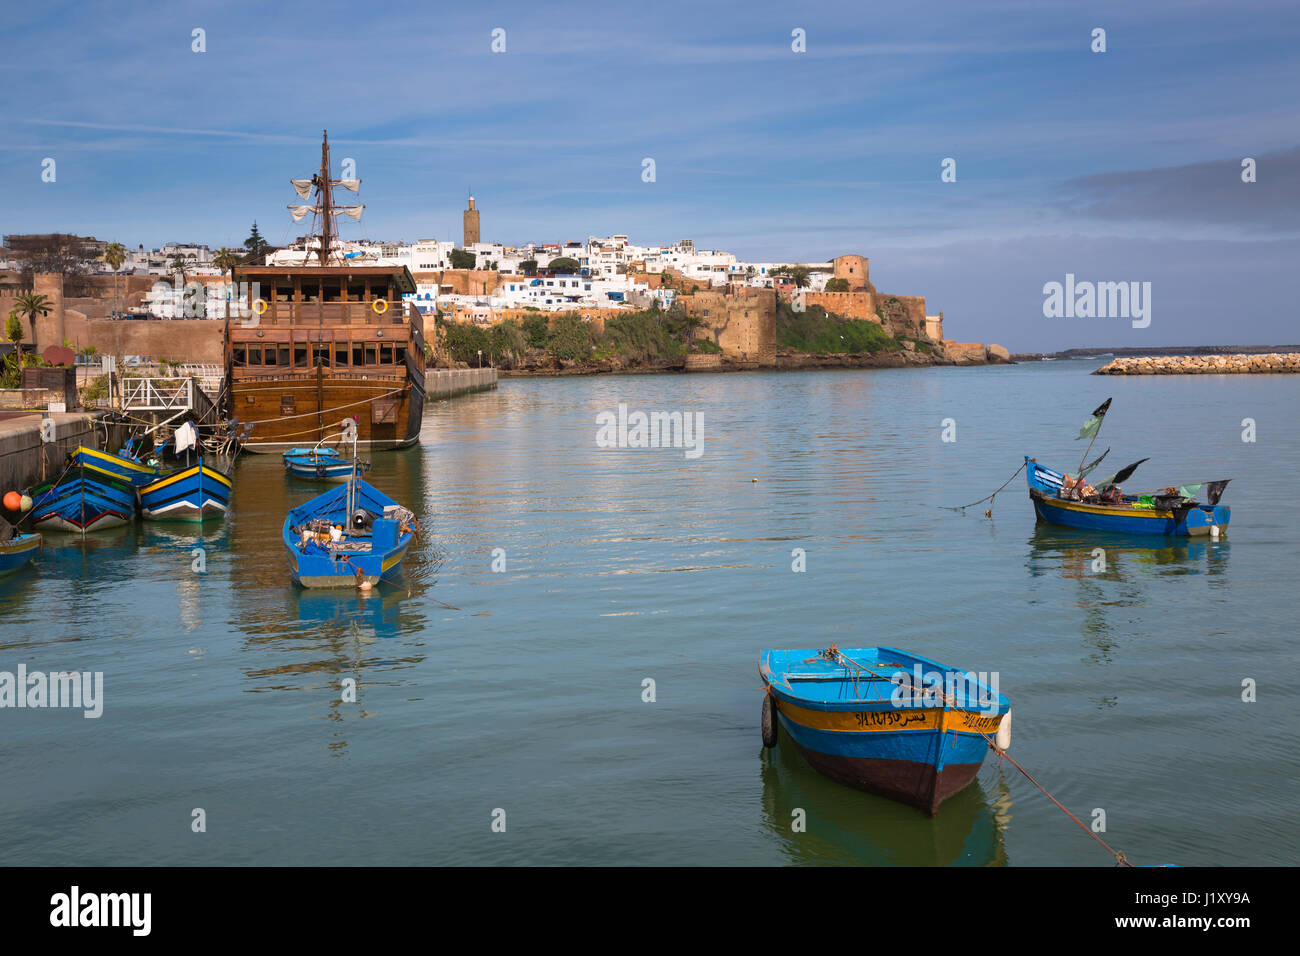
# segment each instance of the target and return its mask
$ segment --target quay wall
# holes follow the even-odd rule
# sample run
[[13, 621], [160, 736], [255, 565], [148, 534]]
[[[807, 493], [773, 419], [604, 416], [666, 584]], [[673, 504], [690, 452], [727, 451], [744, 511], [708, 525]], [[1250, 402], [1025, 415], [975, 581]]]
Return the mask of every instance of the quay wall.
[[[56, 478], [62, 470], [65, 456], [79, 445], [101, 448], [104, 429], [96, 425], [90, 413], [29, 413], [0, 418], [0, 493], [26, 489], [44, 480]], [[42, 438], [42, 423], [45, 418], [53, 419], [53, 441], [45, 442]]]
[[460, 368], [456, 369], [428, 369], [425, 373], [426, 397], [431, 400], [449, 398], [473, 392], [495, 389], [498, 384], [498, 374], [495, 368]]

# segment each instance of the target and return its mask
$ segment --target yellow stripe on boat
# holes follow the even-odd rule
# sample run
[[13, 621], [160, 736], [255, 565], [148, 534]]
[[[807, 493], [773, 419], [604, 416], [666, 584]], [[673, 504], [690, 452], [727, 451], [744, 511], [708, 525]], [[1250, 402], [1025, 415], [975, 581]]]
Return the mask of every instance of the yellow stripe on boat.
[[[143, 491], [152, 492], [166, 487], [171, 484], [184, 478], [192, 476], [198, 466], [191, 467], [145, 487]], [[202, 472], [204, 478], [211, 478], [222, 483], [229, 488], [233, 488], [232, 481], [219, 473], [205, 467]]]
[[850, 732], [866, 732], [939, 729], [958, 732], [991, 734], [997, 732], [1002, 716], [995, 714], [988, 716], [968, 711], [899, 707], [883, 710], [861, 711], [821, 711], [802, 707], [777, 697], [777, 708], [795, 723], [811, 729]]
[[147, 474], [156, 473], [156, 468], [139, 464], [118, 456], [109, 454], [95, 449], [79, 446], [77, 451], [92, 458], [96, 458], [111, 462], [117, 466]]
[[1093, 505], [1081, 503], [1043, 497], [1034, 499], [1046, 506], [1090, 514], [1121, 515], [1132, 517], [1148, 518], [1162, 521], [1171, 520], [1175, 517], [1172, 512], [1156, 510], [1149, 508], [1140, 509], [1126, 506], [1104, 505]]

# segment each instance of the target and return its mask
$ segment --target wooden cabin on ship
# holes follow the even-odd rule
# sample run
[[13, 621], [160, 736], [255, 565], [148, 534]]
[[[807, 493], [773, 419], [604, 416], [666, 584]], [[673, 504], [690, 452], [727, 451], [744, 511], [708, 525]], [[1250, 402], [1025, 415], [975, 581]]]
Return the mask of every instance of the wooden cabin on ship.
[[351, 263], [336, 250], [336, 214], [359, 219], [362, 206], [337, 206], [332, 199], [335, 186], [357, 191], [360, 180], [330, 180], [328, 136], [323, 139], [320, 171], [309, 180], [290, 180], [295, 190], [306, 200], [315, 192], [315, 204], [289, 206], [295, 220], [311, 213], [318, 228], [304, 245], [300, 263], [236, 266], [232, 271], [233, 288], [238, 290], [241, 318], [227, 318], [225, 352], [230, 415], [251, 430], [242, 446], [251, 452], [274, 453], [313, 444], [339, 434], [345, 419], [355, 419], [359, 450], [376, 451], [403, 447], [418, 442], [425, 395], [425, 350], [422, 315], [403, 296], [415, 292], [415, 281], [406, 266]]

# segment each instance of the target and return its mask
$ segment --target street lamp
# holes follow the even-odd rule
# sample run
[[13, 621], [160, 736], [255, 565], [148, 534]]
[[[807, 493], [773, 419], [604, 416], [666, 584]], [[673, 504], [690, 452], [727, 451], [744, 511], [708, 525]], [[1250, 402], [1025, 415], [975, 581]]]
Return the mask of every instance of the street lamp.
[[481, 369], [482, 365], [481, 361], [482, 355], [482, 350], [477, 350], [478, 360], [478, 365]]

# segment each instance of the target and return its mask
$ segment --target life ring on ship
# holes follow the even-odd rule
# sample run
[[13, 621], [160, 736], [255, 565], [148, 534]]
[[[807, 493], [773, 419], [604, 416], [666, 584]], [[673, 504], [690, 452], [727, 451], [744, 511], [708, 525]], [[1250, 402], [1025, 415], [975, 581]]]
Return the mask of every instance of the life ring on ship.
[[389, 307], [387, 300], [381, 298], [373, 301], [371, 305], [372, 310], [377, 314], [383, 314], [387, 312]]
[[263, 315], [269, 309], [269, 304], [265, 299], [259, 298], [254, 300], [251, 307], [254, 312], [258, 315]]
[[776, 715], [775, 699], [769, 688], [764, 696], [761, 721], [762, 740], [765, 747], [772, 748], [776, 746], [778, 740], [779, 726]]

